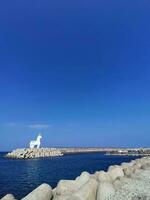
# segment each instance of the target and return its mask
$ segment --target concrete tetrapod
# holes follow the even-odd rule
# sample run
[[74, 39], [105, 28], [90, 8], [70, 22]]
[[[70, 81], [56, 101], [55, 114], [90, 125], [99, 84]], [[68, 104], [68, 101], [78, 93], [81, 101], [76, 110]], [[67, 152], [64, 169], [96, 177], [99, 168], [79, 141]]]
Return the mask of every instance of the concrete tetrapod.
[[58, 196], [64, 195], [64, 196], [68, 195], [72, 195], [73, 192], [75, 192], [83, 185], [89, 180], [90, 176], [91, 175], [87, 172], [82, 172], [81, 175], [74, 180], [63, 180], [59, 181], [59, 182], [53, 193], [54, 193], [54, 197], [56, 197], [53, 199], [58, 199]]
[[78, 183], [74, 180], [60, 180], [56, 188], [55, 189], [55, 195], [58, 196], [63, 195], [67, 195], [71, 194], [76, 191], [79, 187], [77, 184]]
[[119, 166], [110, 166], [108, 170], [108, 172], [107, 172], [110, 177], [112, 181], [115, 181], [116, 179], [124, 176], [124, 173], [121, 167]]
[[76, 192], [69, 198], [67, 199], [70, 200], [96, 200], [97, 189], [98, 183], [95, 179], [92, 178], [86, 183]]
[[41, 185], [30, 193], [25, 197], [21, 200], [51, 200], [52, 198], [52, 190], [51, 186], [48, 186], [50, 185], [44, 183], [44, 184]]
[[102, 170], [98, 173], [98, 180], [99, 182], [103, 182], [106, 181], [111, 182], [111, 179], [108, 173]]
[[111, 183], [107, 181], [103, 181], [105, 182], [101, 182], [98, 187], [97, 196], [97, 200], [105, 200], [109, 197], [111, 197], [109, 196], [115, 193], [115, 190], [112, 184], [113, 183]]
[[14, 196], [12, 194], [8, 194], [6, 195], [2, 198], [0, 199], [3, 200], [15, 200]]

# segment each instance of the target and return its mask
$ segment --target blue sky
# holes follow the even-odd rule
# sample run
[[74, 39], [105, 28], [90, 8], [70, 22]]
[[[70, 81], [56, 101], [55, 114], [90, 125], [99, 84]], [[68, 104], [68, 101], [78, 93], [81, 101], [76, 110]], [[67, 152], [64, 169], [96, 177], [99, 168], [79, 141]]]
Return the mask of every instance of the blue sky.
[[0, 3], [0, 150], [8, 150], [20, 147], [24, 147], [28, 146], [29, 141], [35, 137], [40, 131], [43, 135], [42, 146], [123, 146], [121, 147], [149, 146], [150, 134], [150, 28], [149, 22], [150, 20], [150, 4], [148, 0], [128, 0], [124, 1], [116, 0], [79, 0], [73, 1], [67, 0], [45, 1], [35, 0], [31, 1], [9, 0], [2, 0]]

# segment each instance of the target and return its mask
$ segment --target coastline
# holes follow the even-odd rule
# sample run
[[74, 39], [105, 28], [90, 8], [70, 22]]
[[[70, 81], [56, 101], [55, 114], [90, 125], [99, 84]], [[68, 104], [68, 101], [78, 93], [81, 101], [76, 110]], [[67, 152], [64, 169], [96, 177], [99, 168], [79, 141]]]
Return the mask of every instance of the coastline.
[[[88, 172], [84, 172], [78, 177], [74, 180], [60, 180], [57, 185], [57, 187], [53, 189], [47, 184], [43, 184], [34, 190], [23, 199], [24, 200], [62, 200], [82, 200], [80, 199], [89, 200], [100, 200], [109, 199], [121, 199], [120, 195], [118, 191], [125, 185], [130, 185], [128, 193], [133, 193], [132, 190], [136, 189], [136, 185], [133, 183], [138, 181], [137, 180], [141, 179], [139, 184], [146, 180], [144, 177], [150, 174], [150, 157], [144, 157], [142, 158], [133, 160], [128, 163], [123, 163], [119, 165], [110, 166], [107, 172], [103, 171], [98, 171], [93, 174], [89, 174]], [[16, 199], [12, 195], [8, 195], [1, 200], [9, 199], [8, 200]], [[135, 194], [139, 197], [143, 194]], [[117, 194], [119, 197], [115, 198]]]
[[85, 153], [92, 153], [99, 152], [104, 153], [107, 155], [133, 156], [150, 156], [150, 149], [146, 148], [136, 148], [132, 149], [126, 148], [127, 149], [119, 148], [101, 148], [93, 147], [95, 148], [89, 147], [84, 148], [79, 147], [73, 148], [62, 148], [58, 147], [56, 148], [38, 148], [40, 149], [34, 148], [25, 148], [13, 150], [13, 151], [6, 154], [6, 157], [10, 158], [23, 159], [29, 159], [47, 157], [58, 156], [62, 156], [66, 154], [70, 154]]

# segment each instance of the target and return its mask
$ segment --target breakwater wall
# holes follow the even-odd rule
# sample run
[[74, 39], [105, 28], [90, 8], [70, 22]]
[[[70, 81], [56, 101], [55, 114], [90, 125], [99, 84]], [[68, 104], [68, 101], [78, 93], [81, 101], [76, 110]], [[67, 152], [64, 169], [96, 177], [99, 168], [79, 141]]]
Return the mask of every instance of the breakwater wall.
[[111, 149], [107, 151], [106, 150], [106, 155], [123, 155], [127, 156], [125, 155], [138, 156], [150, 156], [150, 148], [139, 148], [129, 149], [125, 148], [127, 149]]
[[107, 149], [105, 148], [98, 148], [94, 147], [96, 148], [89, 147], [85, 148], [86, 147], [78, 147], [74, 148], [57, 148], [64, 154], [70, 154], [83, 153], [102, 152], [108, 151], [108, 147]]
[[32, 148], [25, 148], [23, 149], [17, 149], [7, 154], [6, 157], [12, 158], [23, 159], [39, 158], [44, 157], [60, 156], [64, 155], [63, 154], [59, 149], [53, 148], [38, 148], [40, 149], [35, 148], [31, 149]]
[[106, 154], [107, 155], [122, 155], [129, 156], [127, 155], [133, 156], [131, 155], [136, 156], [150, 156], [150, 148], [103, 148], [93, 147], [95, 148], [89, 147], [80, 147], [72, 148], [68, 147], [70, 148], [56, 148], [58, 149], [64, 154], [69, 154], [84, 153], [101, 152]]
[[59, 156], [61, 156], [65, 154], [71, 154], [82, 153], [103, 152], [107, 151], [107, 149], [99, 148], [38, 148], [40, 149], [35, 148], [31, 149], [32, 148], [20, 148], [22, 149], [17, 149], [7, 154], [6, 153], [6, 157], [21, 159], [28, 159], [44, 157]]
[[59, 147], [55, 148], [38, 148], [40, 149], [34, 148], [35, 149], [27, 148], [17, 149], [6, 155], [6, 157], [16, 158], [20, 159], [24, 159], [46, 157], [57, 156], [61, 156], [65, 154], [69, 154], [86, 153], [90, 153], [99, 152], [106, 153], [106, 155], [138, 155], [145, 156], [150, 155], [150, 149], [145, 148], [141, 149], [141, 148], [137, 149], [133, 149], [109, 148], [90, 148], [92, 147], [83, 148], [79, 147], [75, 148], [62, 148]]
[[[41, 185], [26, 196], [21, 200], [111, 200], [116, 191], [120, 188], [123, 181], [126, 180], [132, 180], [132, 179], [145, 171], [149, 170], [150, 173], [150, 157], [144, 157], [132, 161], [128, 163], [122, 163], [121, 165], [117, 165], [111, 166], [108, 168], [107, 172], [103, 171], [98, 171], [93, 174], [89, 174], [88, 172], [82, 172], [80, 176], [79, 176], [74, 180], [60, 180], [57, 185], [57, 187], [53, 189], [47, 184], [43, 184]], [[10, 194], [9, 194], [4, 197], [0, 200], [15, 200], [14, 196]], [[131, 198], [126, 198], [124, 195], [123, 200], [129, 199]], [[134, 200], [138, 199], [142, 199], [137, 196]], [[115, 198], [115, 200], [120, 200], [120, 198]], [[130, 189], [133, 190], [132, 186]], [[144, 176], [141, 177], [144, 178]]]

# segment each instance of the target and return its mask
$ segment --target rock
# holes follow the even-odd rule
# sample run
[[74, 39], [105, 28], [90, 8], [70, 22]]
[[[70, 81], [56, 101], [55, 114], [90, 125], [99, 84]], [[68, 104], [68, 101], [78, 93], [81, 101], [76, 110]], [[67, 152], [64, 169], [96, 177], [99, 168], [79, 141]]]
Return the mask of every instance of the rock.
[[121, 167], [123, 170], [134, 165], [133, 163], [129, 163], [123, 162], [121, 165]]
[[59, 181], [59, 182], [56, 188], [55, 189], [55, 195], [58, 196], [63, 195], [67, 195], [71, 194], [76, 191], [77, 191], [79, 187], [76, 181], [74, 180], [63, 180]]
[[12, 194], [8, 194], [2, 198], [0, 199], [3, 200], [15, 200], [14, 196]]
[[145, 170], [150, 168], [150, 163], [145, 163], [141, 166], [142, 167], [140, 168]]
[[91, 173], [90, 178], [92, 178], [96, 180], [98, 180], [98, 178], [96, 174], [92, 174]]
[[116, 192], [115, 191], [113, 184], [112, 186], [112, 183], [108, 182], [104, 181], [106, 182], [101, 182], [98, 187], [97, 195], [97, 199], [95, 200], [105, 200]]
[[97, 171], [93, 174], [97, 177], [98, 180], [99, 171]]
[[82, 185], [82, 187], [76, 192], [71, 196], [70, 196], [68, 200], [95, 200], [96, 198], [97, 189], [98, 183], [95, 179], [91, 178], [86, 184]]
[[144, 170], [140, 169], [135, 169], [134, 173], [137, 175], [138, 174], [142, 172]]
[[124, 173], [121, 167], [119, 166], [111, 166], [110, 168], [109, 166], [108, 172], [107, 172], [110, 177], [112, 181], [116, 181], [114, 180], [120, 177], [123, 177], [124, 175]]
[[134, 168], [133, 167], [130, 167], [126, 168], [122, 171], [124, 171], [125, 176], [130, 177], [131, 177], [134, 172]]
[[87, 172], [82, 172], [80, 176], [75, 179], [76, 181], [79, 186], [80, 187], [87, 182], [90, 178], [90, 174]]
[[59, 196], [55, 196], [52, 200], [71, 200], [71, 199], [70, 195], [63, 195]]
[[134, 165], [127, 168], [125, 168], [123, 169], [125, 176], [129, 177], [133, 177], [135, 175], [133, 174], [140, 173], [141, 172], [142, 166], [139, 164], [134, 164]]
[[114, 188], [117, 189], [120, 187], [121, 183], [120, 178], [117, 178], [113, 183]]
[[52, 191], [54, 197], [56, 194], [56, 189], [55, 187]]
[[98, 175], [98, 180], [99, 182], [108, 181], [109, 182], [110, 181], [111, 183], [111, 179], [108, 173], [104, 171], [100, 171]]
[[[119, 198], [115, 199], [115, 196], [118, 190], [123, 190], [123, 183], [126, 187], [130, 183], [130, 190], [133, 190], [132, 186], [132, 182], [136, 181], [137, 185], [140, 183], [143, 178], [149, 183], [149, 180], [147, 174], [149, 175], [150, 171], [150, 158], [146, 157], [142, 157], [144, 158], [134, 160], [129, 163], [122, 163], [121, 166], [115, 165], [109, 167], [108, 172], [103, 171], [95, 172], [95, 174], [90, 174], [87, 172], [82, 172], [80, 176], [79, 176], [74, 180], [63, 180], [59, 181], [57, 187], [53, 189], [47, 184], [43, 184], [37, 188], [21, 200], [53, 200], [68, 200], [106, 200], [111, 199], [120, 200]], [[40, 149], [18, 149], [8, 154], [10, 157], [19, 158], [30, 158], [50, 156], [54, 156], [58, 153], [57, 149], [47, 148], [42, 148]], [[8, 194], [0, 200], [15, 200], [13, 195]], [[145, 186], [148, 186], [149, 184], [145, 184]]]
[[56, 196], [65, 195], [69, 195], [76, 191], [89, 180], [90, 176], [91, 175], [87, 172], [82, 172], [81, 175], [74, 180], [63, 180], [59, 181], [59, 182], [55, 190], [55, 194]]
[[51, 200], [52, 198], [52, 190], [51, 186], [50, 186], [47, 184], [43, 184], [41, 185], [30, 193], [25, 197], [21, 200]]
[[27, 159], [36, 158], [45, 157], [56, 156], [60, 156], [64, 155], [62, 153], [59, 149], [53, 148], [41, 148], [37, 149], [37, 148], [32, 149], [28, 148], [26, 149], [17, 149], [13, 151], [12, 152], [7, 154], [6, 157], [16, 158], [19, 159]]

